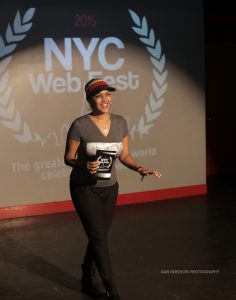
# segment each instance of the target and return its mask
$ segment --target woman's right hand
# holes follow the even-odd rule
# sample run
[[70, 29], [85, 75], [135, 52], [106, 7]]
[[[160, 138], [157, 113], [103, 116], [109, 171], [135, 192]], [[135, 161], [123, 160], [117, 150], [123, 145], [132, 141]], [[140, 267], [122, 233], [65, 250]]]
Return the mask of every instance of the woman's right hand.
[[90, 173], [91, 174], [92, 174], [96, 173], [98, 168], [99, 168], [99, 162], [97, 161], [87, 161], [87, 168]]

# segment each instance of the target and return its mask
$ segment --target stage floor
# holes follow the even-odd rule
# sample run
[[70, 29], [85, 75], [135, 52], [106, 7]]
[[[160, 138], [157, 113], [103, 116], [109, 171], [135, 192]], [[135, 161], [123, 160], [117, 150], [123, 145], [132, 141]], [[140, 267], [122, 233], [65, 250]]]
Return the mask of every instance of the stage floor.
[[[236, 218], [236, 189], [235, 178], [208, 178], [208, 195], [172, 200], [168, 200], [136, 205], [118, 206], [114, 222], [110, 234], [109, 243], [116, 283], [123, 300], [167, 300], [236, 299]], [[7, 300], [63, 300], [88, 300], [93, 298], [83, 295], [80, 291], [81, 264], [87, 241], [78, 217], [74, 212], [43, 216], [31, 217], [0, 221], [1, 236], [0, 241], [0, 300]]]

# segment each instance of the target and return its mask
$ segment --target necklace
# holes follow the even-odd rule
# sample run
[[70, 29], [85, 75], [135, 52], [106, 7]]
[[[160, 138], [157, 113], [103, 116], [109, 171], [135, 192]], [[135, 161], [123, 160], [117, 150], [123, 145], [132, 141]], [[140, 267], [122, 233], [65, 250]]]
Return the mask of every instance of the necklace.
[[110, 117], [109, 115], [108, 119], [104, 120], [100, 120], [100, 122], [96, 117], [92, 117], [92, 118], [96, 124], [97, 126], [104, 134], [105, 135], [107, 136], [109, 132], [110, 128]]
[[108, 128], [104, 128], [102, 129], [106, 135], [108, 134], [109, 130]]

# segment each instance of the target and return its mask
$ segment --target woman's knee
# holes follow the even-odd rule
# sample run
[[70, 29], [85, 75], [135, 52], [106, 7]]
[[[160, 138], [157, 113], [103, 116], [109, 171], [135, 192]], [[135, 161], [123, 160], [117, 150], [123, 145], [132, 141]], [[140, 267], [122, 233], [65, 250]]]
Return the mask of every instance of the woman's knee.
[[94, 231], [90, 232], [89, 237], [88, 235], [89, 241], [90, 241], [92, 245], [100, 245], [107, 244], [107, 232], [104, 230], [92, 230]]

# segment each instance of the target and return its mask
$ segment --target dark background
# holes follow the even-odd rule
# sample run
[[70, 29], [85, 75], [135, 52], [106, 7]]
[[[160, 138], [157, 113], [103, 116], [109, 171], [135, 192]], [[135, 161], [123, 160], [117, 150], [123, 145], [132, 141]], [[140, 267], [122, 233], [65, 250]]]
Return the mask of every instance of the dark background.
[[236, 79], [235, 73], [236, 67], [236, 11], [233, 6], [233, 2], [227, 0], [218, 3], [211, 1], [203, 1], [205, 16], [205, 57], [206, 91], [206, 123], [207, 145], [207, 174], [212, 175], [216, 174], [223, 175], [234, 175], [236, 166], [235, 127], [234, 122], [236, 111], [236, 93], [235, 95]]

